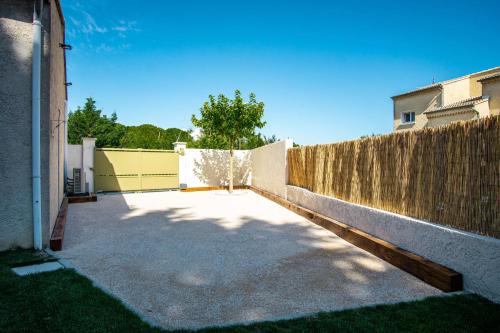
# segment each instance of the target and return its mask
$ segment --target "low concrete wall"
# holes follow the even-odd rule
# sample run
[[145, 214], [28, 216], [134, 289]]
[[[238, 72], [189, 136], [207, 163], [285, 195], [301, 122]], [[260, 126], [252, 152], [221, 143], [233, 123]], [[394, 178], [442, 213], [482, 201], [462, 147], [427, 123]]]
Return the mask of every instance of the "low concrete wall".
[[73, 178], [73, 168], [80, 168], [82, 171], [82, 179], [81, 188], [83, 192], [94, 192], [94, 183], [93, 170], [94, 162], [95, 138], [83, 138], [82, 145], [74, 145], [68, 144], [67, 149], [66, 166], [67, 164], [67, 177]]
[[68, 167], [67, 173], [68, 177], [72, 178], [73, 176], [73, 169], [76, 168], [82, 168], [82, 145], [76, 145], [68, 144], [67, 147], [67, 169]]
[[293, 140], [288, 139], [251, 150], [251, 162], [252, 174], [251, 185], [277, 195], [283, 198], [286, 198], [288, 177], [287, 170], [287, 149], [293, 147]]
[[427, 258], [463, 274], [465, 289], [479, 294], [495, 302], [500, 302], [500, 240], [433, 224], [423, 221], [392, 213], [347, 202], [337, 199], [317, 194], [301, 188], [287, 185], [287, 199], [294, 203], [352, 226], [392, 243], [402, 248]]
[[[224, 186], [229, 184], [229, 151], [225, 150], [205, 149], [184, 149], [184, 155], [179, 155], [179, 182], [182, 187], [197, 187], [220, 186]], [[246, 150], [238, 150], [234, 152], [233, 169], [233, 181], [234, 185], [250, 185], [250, 151]]]

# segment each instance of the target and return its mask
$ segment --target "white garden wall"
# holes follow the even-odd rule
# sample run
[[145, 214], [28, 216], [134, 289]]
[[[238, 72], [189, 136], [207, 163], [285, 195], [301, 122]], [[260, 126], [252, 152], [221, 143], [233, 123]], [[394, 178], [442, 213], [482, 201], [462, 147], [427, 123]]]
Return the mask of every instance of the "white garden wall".
[[[196, 187], [227, 186], [229, 183], [229, 151], [225, 150], [205, 149], [184, 149], [184, 153], [179, 156], [179, 182], [181, 187]], [[233, 169], [233, 181], [234, 185], [250, 185], [251, 177], [250, 151], [246, 150], [234, 150]]]
[[76, 145], [68, 144], [67, 147], [67, 176], [71, 178], [72, 178], [73, 170], [75, 168], [82, 168], [82, 145]]
[[66, 161], [67, 169], [67, 177], [73, 178], [73, 168], [78, 168], [82, 169], [82, 181], [81, 188], [83, 192], [94, 192], [94, 187], [93, 170], [94, 160], [95, 138], [83, 138], [82, 145], [75, 145], [67, 144], [67, 151]]
[[293, 140], [288, 139], [251, 150], [251, 162], [252, 174], [251, 185], [277, 195], [285, 199], [287, 189], [286, 185], [288, 180], [287, 171], [287, 149], [293, 147]]
[[[293, 141], [288, 139], [251, 150], [239, 150], [235, 151], [234, 165], [234, 178], [233, 180], [235, 185], [252, 185], [285, 198], [286, 194], [287, 173], [286, 158], [287, 149], [293, 146]], [[179, 181], [182, 187], [198, 187], [221, 186], [228, 185], [229, 159], [229, 151], [225, 150], [197, 149], [186, 149], [182, 147], [183, 143], [181, 143], [177, 146], [185, 152], [179, 157]]]

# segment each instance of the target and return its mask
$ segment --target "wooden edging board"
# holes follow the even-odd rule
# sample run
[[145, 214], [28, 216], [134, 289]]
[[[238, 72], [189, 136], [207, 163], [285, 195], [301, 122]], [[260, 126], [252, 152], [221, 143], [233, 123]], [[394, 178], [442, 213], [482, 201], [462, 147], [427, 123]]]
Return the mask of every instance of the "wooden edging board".
[[272, 193], [250, 186], [250, 189], [259, 194], [310, 220], [316, 224], [334, 233], [338, 236], [358, 247], [363, 249], [391, 264], [411, 274], [429, 284], [445, 292], [451, 292], [463, 290], [463, 278], [461, 274], [453, 270], [415, 254], [360, 230], [310, 210], [297, 205]]
[[51, 235], [50, 242], [50, 249], [54, 251], [58, 251], [62, 250], [62, 248], [64, 237], [65, 226], [67, 218], [68, 204], [75, 203], [93, 202], [97, 201], [97, 197], [95, 193], [91, 193], [90, 195], [86, 196], [75, 196], [65, 197], [62, 202], [55, 223], [54, 228]]
[[[204, 191], [223, 190], [228, 190], [230, 186], [210, 186], [206, 187], [194, 187], [184, 188], [180, 190], [183, 192], [191, 192]], [[249, 185], [236, 185], [232, 187], [236, 190], [245, 189], [249, 189]]]
[[54, 251], [59, 251], [62, 249], [62, 245], [64, 237], [64, 230], [66, 222], [67, 212], [69, 201], [67, 197], [65, 197], [62, 202], [58, 214], [51, 237], [50, 242], [50, 249]]
[[97, 197], [95, 193], [90, 193], [89, 195], [81, 196], [70, 196], [68, 197], [68, 201], [70, 204], [73, 203], [95, 202], [97, 201]]

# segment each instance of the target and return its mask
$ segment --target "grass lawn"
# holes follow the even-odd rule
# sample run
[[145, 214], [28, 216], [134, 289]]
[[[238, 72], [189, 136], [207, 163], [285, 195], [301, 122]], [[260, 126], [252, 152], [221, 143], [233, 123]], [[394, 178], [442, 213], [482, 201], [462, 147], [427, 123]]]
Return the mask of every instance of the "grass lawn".
[[[36, 255], [29, 251], [8, 251], [0, 254], [0, 332], [164, 332], [150, 326], [126, 308], [117, 300], [94, 287], [90, 280], [69, 269], [21, 277], [14, 274], [9, 267], [18, 266], [25, 262], [29, 263], [51, 261], [50, 257]], [[378, 332], [500, 332], [500, 306], [476, 295], [467, 294], [448, 297], [435, 297], [420, 301], [337, 312], [325, 313], [296, 319], [219, 328], [204, 329], [200, 332], [307, 332], [311, 331], [324, 332], [359, 332], [363, 331]]]

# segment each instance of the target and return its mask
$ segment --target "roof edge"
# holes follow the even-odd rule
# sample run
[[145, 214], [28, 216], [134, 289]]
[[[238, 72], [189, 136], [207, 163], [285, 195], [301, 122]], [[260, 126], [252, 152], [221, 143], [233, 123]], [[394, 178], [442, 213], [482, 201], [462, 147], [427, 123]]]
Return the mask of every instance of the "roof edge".
[[478, 104], [485, 102], [489, 100], [489, 96], [477, 96], [475, 97], [460, 101], [450, 104], [439, 107], [423, 112], [425, 114], [432, 114], [441, 112], [445, 112], [450, 110], [464, 108], [471, 108]]
[[[483, 73], [490, 72], [488, 71], [500, 70], [500, 66], [496, 66], [491, 68], [472, 73], [458, 77], [442, 81], [426, 86], [412, 90], [407, 92], [392, 96], [391, 98], [393, 99], [398, 97], [410, 95], [415, 93], [419, 93], [419, 92], [428, 90], [437, 87], [435, 86], [439, 86], [442, 88], [443, 85], [455, 82], [460, 80], [467, 79], [475, 75], [479, 75]], [[482, 79], [478, 80], [479, 81], [486, 81], [486, 77], [487, 78], [491, 76], [494, 76], [499, 73], [494, 73], [490, 75], [489, 75]], [[489, 78], [492, 79], [496, 77], [494, 77]]]
[[433, 84], [419, 88], [409, 91], [402, 93], [397, 95], [391, 96], [391, 99], [395, 99], [396, 98], [410, 95], [418, 93], [429, 90], [438, 89], [442, 90], [442, 84], [440, 83], [436, 83], [434, 84]]
[[[495, 66], [497, 67], [494, 67], [476, 72], [465, 75], [458, 77], [450, 79], [444, 81], [440, 81], [440, 83], [445, 84], [452, 83], [461, 80], [465, 79], [469, 79], [473, 76], [480, 75], [490, 71], [500, 70], [500, 66]], [[494, 73], [490, 75], [493, 75], [497, 73]]]
[[489, 75], [477, 80], [477, 81], [483, 83], [481, 82], [488, 81], [498, 79], [500, 79], [500, 73], [496, 73]]

